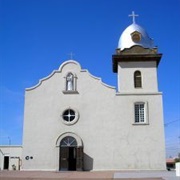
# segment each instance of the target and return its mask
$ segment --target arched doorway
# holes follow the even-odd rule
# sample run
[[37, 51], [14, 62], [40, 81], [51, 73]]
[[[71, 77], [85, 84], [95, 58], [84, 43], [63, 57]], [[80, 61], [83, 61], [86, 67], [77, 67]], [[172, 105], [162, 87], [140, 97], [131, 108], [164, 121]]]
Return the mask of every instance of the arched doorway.
[[68, 135], [69, 136], [65, 136], [60, 142], [59, 151], [59, 170], [62, 171], [82, 171], [83, 169], [83, 148], [82, 146], [78, 146], [78, 143], [75, 137]]

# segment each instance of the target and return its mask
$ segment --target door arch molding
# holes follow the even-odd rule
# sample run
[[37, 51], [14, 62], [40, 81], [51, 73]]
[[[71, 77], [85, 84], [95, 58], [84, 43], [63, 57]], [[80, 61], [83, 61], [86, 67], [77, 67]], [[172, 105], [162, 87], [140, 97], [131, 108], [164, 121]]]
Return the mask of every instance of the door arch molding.
[[77, 143], [77, 147], [83, 147], [83, 143], [81, 138], [76, 134], [71, 132], [67, 132], [62, 134], [57, 138], [56, 143], [56, 147], [59, 147], [60, 145], [61, 140], [66, 137], [69, 136], [70, 136], [76, 139]]

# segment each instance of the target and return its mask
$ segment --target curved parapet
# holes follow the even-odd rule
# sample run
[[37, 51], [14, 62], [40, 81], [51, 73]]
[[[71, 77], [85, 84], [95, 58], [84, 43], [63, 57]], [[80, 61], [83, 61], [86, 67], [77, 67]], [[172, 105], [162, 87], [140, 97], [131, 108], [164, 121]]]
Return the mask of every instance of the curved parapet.
[[97, 77], [93, 75], [87, 70], [85, 71], [88, 72], [89, 75], [96, 80], [100, 81], [102, 85], [108, 88], [115, 89], [117, 89], [115, 87], [107, 84], [102, 81], [102, 78], [98, 77]]
[[54, 70], [51, 74], [39, 80], [38, 84], [36, 84], [36, 85], [29, 88], [24, 89], [27, 91], [28, 91], [32, 90], [38, 87], [42, 84], [43, 81], [47, 80], [53, 76], [54, 74], [60, 72], [58, 70]]
[[72, 60], [68, 60], [61, 64], [58, 70], [54, 70], [51, 74], [39, 80], [38, 84], [35, 85], [35, 86], [28, 88], [26, 88], [26, 91], [29, 91], [34, 89], [38, 87], [45, 81], [49, 79], [57, 73], [62, 73], [66, 74], [70, 72], [70, 71], [77, 72], [85, 72], [89, 74], [89, 76], [96, 80], [100, 81], [102, 85], [108, 88], [115, 89], [116, 89], [115, 87], [108, 85], [102, 81], [102, 79], [91, 74], [88, 70], [84, 69], [81, 69], [81, 65], [76, 61]]
[[68, 67], [69, 69], [68, 65], [72, 67], [74, 68], [72, 69], [76, 68], [80, 70], [79, 71], [81, 70], [81, 66], [77, 61], [73, 60], [68, 60], [66, 61], [60, 65], [59, 70], [61, 73], [64, 69], [64, 68]]

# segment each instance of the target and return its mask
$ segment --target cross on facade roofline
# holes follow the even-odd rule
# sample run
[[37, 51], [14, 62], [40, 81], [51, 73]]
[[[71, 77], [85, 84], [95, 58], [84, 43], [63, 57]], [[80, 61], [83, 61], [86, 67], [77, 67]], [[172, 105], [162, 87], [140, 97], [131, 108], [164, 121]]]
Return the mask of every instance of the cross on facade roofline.
[[73, 60], [73, 55], [76, 55], [72, 53], [72, 52], [67, 55], [69, 55], [71, 60]]
[[131, 17], [132, 17], [133, 21], [134, 24], [135, 22], [135, 17], [136, 17], [140, 16], [137, 14], [136, 15], [134, 11], [131, 12], [133, 13], [128, 16]]

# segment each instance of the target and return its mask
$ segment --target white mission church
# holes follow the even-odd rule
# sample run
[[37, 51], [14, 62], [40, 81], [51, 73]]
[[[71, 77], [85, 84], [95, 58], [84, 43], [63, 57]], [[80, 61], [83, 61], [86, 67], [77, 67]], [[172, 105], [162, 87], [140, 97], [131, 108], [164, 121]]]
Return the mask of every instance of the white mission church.
[[23, 170], [81, 171], [100, 170], [165, 170], [165, 151], [163, 113], [162, 94], [158, 89], [158, 84], [157, 69], [162, 56], [154, 45], [153, 41], [148, 35], [144, 28], [135, 23], [134, 14], [133, 12], [133, 23], [124, 30], [120, 37], [116, 52], [112, 57], [112, 65], [113, 73], [117, 74], [118, 88], [112, 87], [103, 83], [100, 78], [95, 77], [86, 70], [81, 68], [81, 65], [77, 61], [69, 60], [60, 65], [59, 69], [54, 71], [47, 77], [41, 79], [37, 85], [26, 89], [25, 98], [23, 145], [22, 150], [14, 155], [18, 147], [9, 147], [12, 150], [8, 152], [8, 148], [1, 146], [1, 170], [5, 167], [11, 169], [12, 163], [17, 167]]

